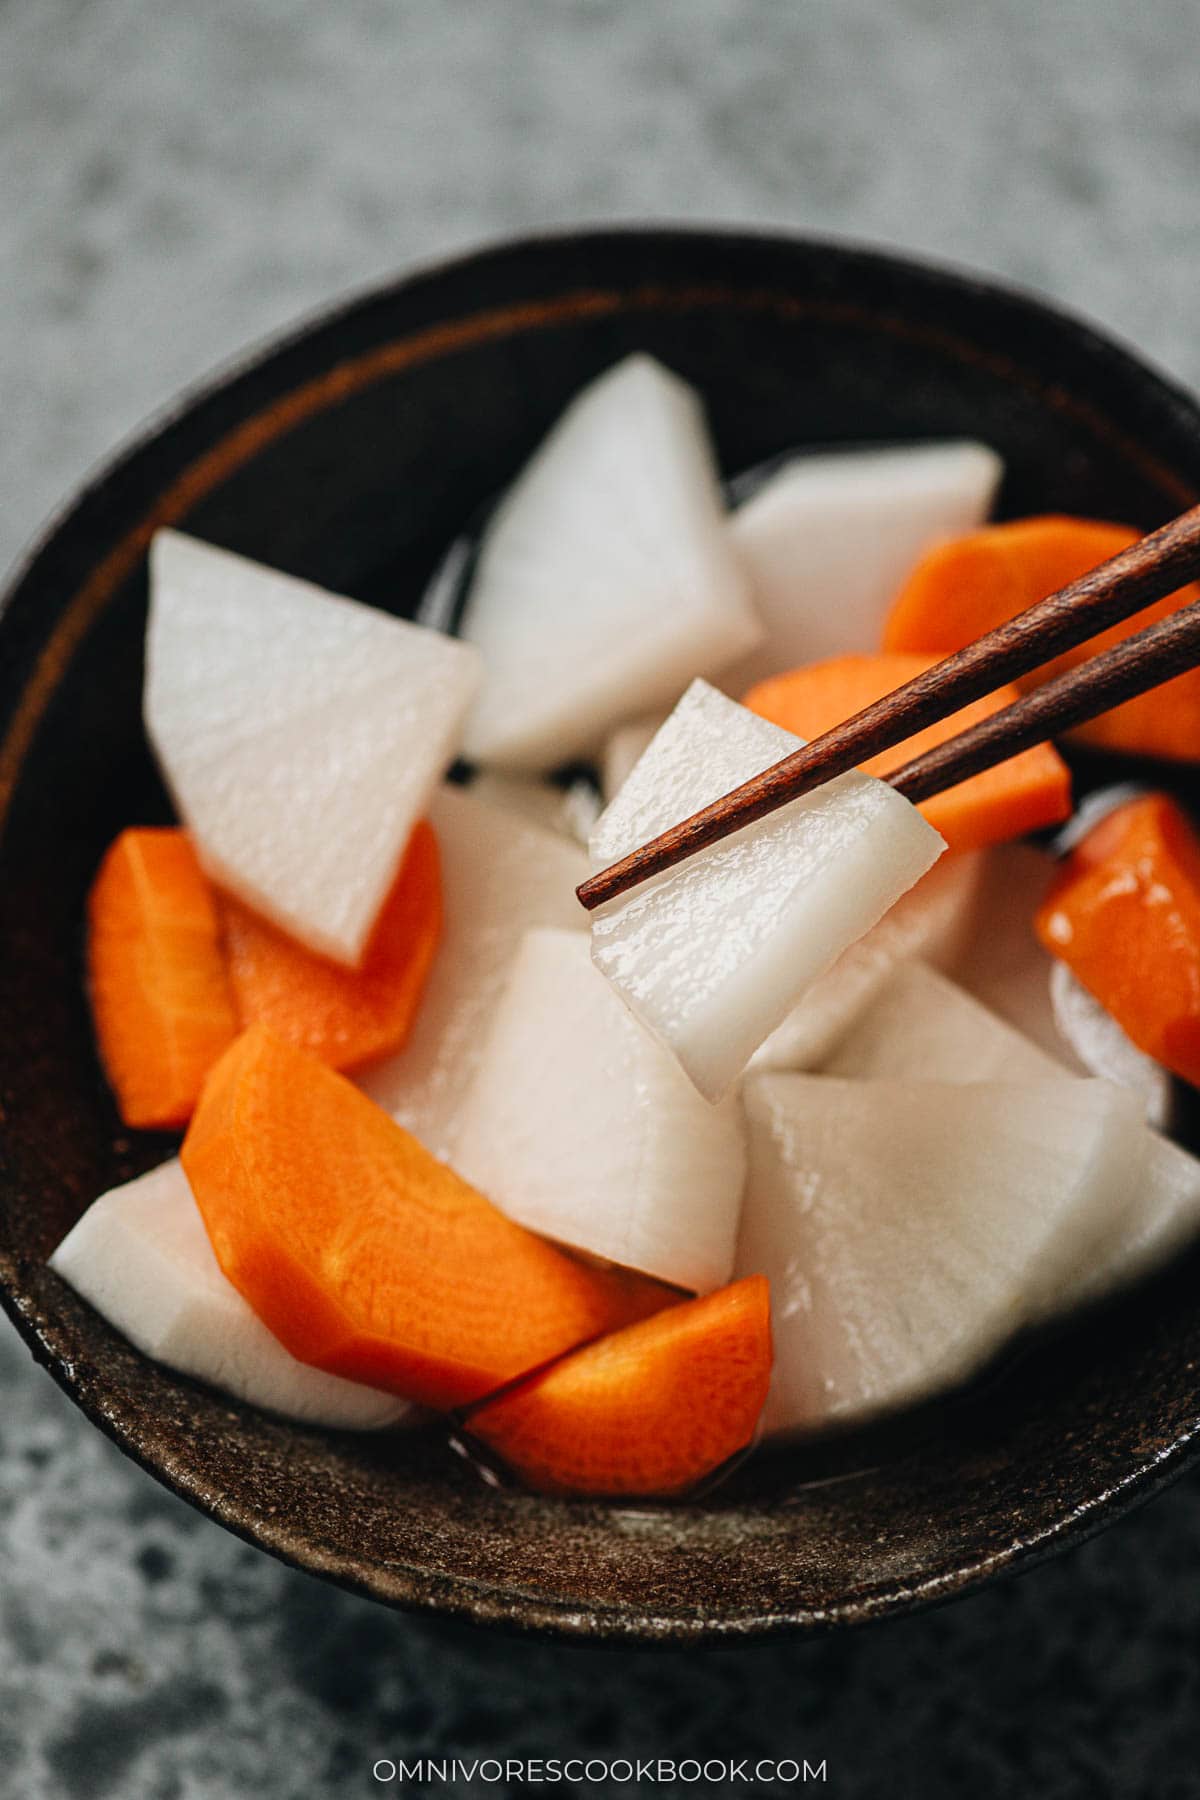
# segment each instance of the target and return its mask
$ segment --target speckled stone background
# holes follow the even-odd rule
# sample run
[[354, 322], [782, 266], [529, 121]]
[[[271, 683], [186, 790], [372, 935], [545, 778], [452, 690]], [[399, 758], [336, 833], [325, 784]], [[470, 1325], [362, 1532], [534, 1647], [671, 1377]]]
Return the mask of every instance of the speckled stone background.
[[[1086, 310], [1194, 386], [1200, 383], [1200, 13], [1188, 0], [573, 0], [0, 0], [0, 553], [7, 560], [90, 464], [179, 388], [253, 340], [349, 288], [501, 233], [582, 221], [676, 218], [801, 227], [888, 242], [1001, 272]], [[85, 1423], [0, 1326], [0, 1793], [30, 1800], [266, 1800], [380, 1793], [371, 1764], [400, 1754], [797, 1756], [828, 1765], [825, 1791], [845, 1796], [1187, 1796], [1200, 1793], [1200, 1477], [1040, 1572], [948, 1609], [825, 1643], [694, 1654], [567, 1651], [407, 1621], [276, 1566], [168, 1496]], [[479, 1780], [458, 1794], [503, 1792]]]

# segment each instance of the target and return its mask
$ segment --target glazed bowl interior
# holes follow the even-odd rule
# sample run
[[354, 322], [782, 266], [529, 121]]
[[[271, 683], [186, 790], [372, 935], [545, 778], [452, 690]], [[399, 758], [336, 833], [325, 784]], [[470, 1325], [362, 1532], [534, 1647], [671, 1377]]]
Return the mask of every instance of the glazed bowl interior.
[[511, 477], [565, 403], [588, 378], [634, 348], [655, 354], [703, 393], [724, 470], [731, 474], [792, 446], [971, 435], [995, 445], [1007, 462], [1001, 512], [1065, 510], [1153, 525], [1198, 497], [1200, 420], [1196, 405], [1127, 353], [1068, 317], [975, 280], [844, 247], [796, 240], [649, 230], [540, 240], [492, 250], [372, 294], [302, 330], [187, 400], [107, 468], [56, 521], [16, 578], [0, 626], [0, 1106], [0, 1282], [13, 1320], [65, 1389], [114, 1440], [177, 1492], [261, 1547], [390, 1603], [580, 1637], [689, 1641], [859, 1621], [961, 1590], [1078, 1537], [1185, 1466], [1200, 1419], [1200, 1314], [1188, 1265], [1025, 1351], [953, 1402], [821, 1445], [752, 1458], [710, 1495], [667, 1507], [548, 1502], [483, 1484], [435, 1432], [370, 1439], [279, 1423], [146, 1362], [43, 1266], [50, 1250], [94, 1195], [169, 1154], [175, 1140], [123, 1131], [95, 1061], [80, 975], [83, 897], [104, 846], [121, 827], [171, 817], [144, 740], [139, 708], [148, 536], [165, 523], [400, 613], [411, 611], [445, 546]]

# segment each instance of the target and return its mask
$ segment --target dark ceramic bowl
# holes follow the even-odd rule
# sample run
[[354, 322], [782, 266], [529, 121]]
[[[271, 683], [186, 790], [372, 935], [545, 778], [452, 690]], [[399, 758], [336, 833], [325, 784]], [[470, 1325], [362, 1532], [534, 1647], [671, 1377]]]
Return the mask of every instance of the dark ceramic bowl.
[[818, 1449], [753, 1458], [711, 1496], [669, 1507], [553, 1503], [483, 1486], [437, 1435], [367, 1439], [282, 1425], [146, 1362], [43, 1266], [56, 1242], [97, 1192], [162, 1158], [171, 1141], [123, 1132], [96, 1064], [80, 980], [84, 892], [104, 846], [123, 825], [169, 817], [139, 722], [146, 548], [154, 528], [169, 523], [349, 594], [410, 611], [446, 543], [510, 477], [579, 385], [635, 347], [657, 354], [704, 393], [725, 470], [736, 471], [796, 443], [964, 434], [987, 439], [1007, 460], [1003, 511], [1060, 509], [1157, 524], [1200, 491], [1200, 410], [1132, 355], [1070, 317], [976, 279], [834, 244], [659, 229], [535, 240], [487, 252], [367, 295], [282, 341], [185, 401], [95, 478], [51, 528], [14, 580], [0, 625], [0, 1274], [5, 1305], [36, 1356], [109, 1437], [171, 1488], [247, 1539], [297, 1565], [395, 1605], [585, 1639], [703, 1641], [859, 1622], [961, 1592], [1080, 1538], [1180, 1472], [1194, 1456], [1200, 1413], [1200, 1315], [1191, 1268], [1173, 1273], [1024, 1355], [953, 1405]]

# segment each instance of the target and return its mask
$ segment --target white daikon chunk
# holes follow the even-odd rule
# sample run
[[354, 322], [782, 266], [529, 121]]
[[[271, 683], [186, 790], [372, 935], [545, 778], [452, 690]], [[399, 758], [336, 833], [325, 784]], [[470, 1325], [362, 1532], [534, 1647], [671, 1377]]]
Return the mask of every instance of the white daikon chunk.
[[396, 1396], [310, 1367], [292, 1356], [271, 1333], [221, 1271], [182, 1168], [175, 1159], [99, 1197], [53, 1252], [49, 1265], [144, 1354], [182, 1374], [204, 1381], [243, 1401], [302, 1422], [345, 1429], [376, 1429], [416, 1419], [418, 1410]]
[[1079, 1061], [1094, 1074], [1131, 1089], [1140, 1096], [1148, 1124], [1165, 1128], [1171, 1116], [1174, 1088], [1170, 1073], [1132, 1042], [1118, 1022], [1077, 979], [1067, 964], [1054, 960], [1049, 975], [1051, 1008], [1058, 1030]]
[[945, 968], [953, 979], [1073, 1073], [1084, 1075], [1090, 1073], [1060, 1032], [1051, 1007], [1049, 982], [1053, 959], [1041, 948], [1032, 922], [1055, 872], [1055, 859], [1033, 845], [1018, 842], [996, 846], [987, 852], [987, 867], [964, 927], [960, 951]]
[[740, 698], [751, 684], [769, 675], [839, 654], [877, 651], [888, 606], [920, 557], [937, 539], [971, 530], [987, 518], [1003, 471], [1000, 459], [983, 444], [964, 441], [845, 453], [803, 455], [788, 463], [735, 511], [730, 532], [750, 575], [754, 600], [766, 629], [760, 646], [722, 677], [722, 685]]
[[827, 1074], [864, 1079], [904, 1079], [959, 1083], [1032, 1081], [1059, 1078], [1072, 1074], [1033, 1042], [944, 975], [916, 960], [894, 969], [875, 1000], [858, 1019], [823, 1066]]
[[363, 1072], [359, 1084], [436, 1156], [452, 1161], [457, 1117], [511, 962], [525, 931], [538, 926], [586, 929], [586, 917], [573, 891], [589, 872], [585, 852], [570, 840], [485, 803], [463, 789], [444, 785], [427, 810], [440, 846], [443, 895], [443, 935], [411, 1034], [403, 1050]]
[[[914, 962], [896, 970], [875, 1002], [850, 1031], [824, 1067], [828, 1074], [863, 1079], [925, 1079], [941, 1082], [1028, 1081], [1071, 1073], [1029, 1038], [942, 975]], [[1114, 1213], [1110, 1232], [1076, 1263], [1059, 1291], [1046, 1297], [1046, 1310], [1066, 1310], [1141, 1276], [1168, 1259], [1200, 1229], [1200, 1161], [1145, 1126], [1139, 1132], [1143, 1160], [1130, 1176], [1124, 1199]], [[1131, 1078], [1116, 1082], [1144, 1113], [1147, 1090]]]
[[822, 1076], [771, 1074], [748, 1078], [744, 1090], [750, 1134], [750, 1166], [736, 1266], [738, 1273], [760, 1272], [770, 1279], [777, 1363], [764, 1426], [774, 1434], [856, 1420], [933, 1394], [966, 1378], [994, 1355], [1021, 1326], [1042, 1314], [1074, 1270], [1106, 1237], [1142, 1162], [1144, 1138], [1132, 1099], [1104, 1082], [1066, 1078], [1019, 1084], [856, 1081]]
[[666, 712], [658, 712], [624, 724], [611, 733], [605, 745], [601, 762], [601, 784], [604, 801], [609, 803], [613, 799], [668, 716]]
[[[1100, 1075], [1139, 1094], [1148, 1123], [1163, 1126], [1170, 1116], [1172, 1088], [1169, 1076], [1134, 1047], [1121, 1030], [1075, 982], [1068, 969], [1041, 948], [1032, 921], [1055, 875], [1055, 859], [1034, 845], [1018, 843], [998, 846], [987, 853], [987, 871], [965, 922], [960, 950], [946, 966], [955, 980], [1072, 1073]], [[1113, 790], [1106, 790], [1104, 804], [1097, 795], [1095, 818], [1111, 808]]]
[[462, 1112], [454, 1166], [512, 1219], [564, 1244], [701, 1293], [726, 1283], [732, 1267], [745, 1167], [741, 1108], [733, 1099], [714, 1107], [700, 1097], [668, 1051], [636, 1019], [591, 962], [586, 931], [537, 930], [524, 937]]
[[145, 721], [162, 770], [208, 873], [312, 949], [351, 966], [359, 960], [415, 823], [457, 749], [460, 725], [482, 677], [476, 649], [172, 531], [159, 531], [151, 547], [151, 602], [146, 644]]
[[1200, 1161], [1173, 1142], [1147, 1129], [1145, 1159], [1141, 1174], [1132, 1186], [1119, 1228], [1099, 1253], [1080, 1266], [1062, 1291], [1061, 1302], [1064, 1308], [1097, 1298], [1159, 1269], [1200, 1234]]
[[977, 851], [944, 855], [910, 890], [901, 896], [868, 933], [845, 951], [827, 972], [814, 982], [799, 1003], [751, 1057], [751, 1069], [810, 1069], [820, 1067], [886, 983], [895, 966], [915, 956], [937, 968], [957, 957], [979, 884], [987, 868], [986, 852]]
[[585, 844], [600, 809], [600, 801], [591, 783], [581, 778], [565, 787], [540, 779], [484, 769], [471, 781], [470, 790], [474, 797], [543, 827], [566, 835], [577, 843]]
[[466, 753], [475, 761], [536, 770], [597, 752], [609, 727], [642, 711], [672, 704], [691, 675], [713, 673], [757, 643], [762, 629], [749, 597], [748, 583], [728, 534], [702, 407], [695, 391], [647, 356], [637, 354], [610, 369], [578, 395], [518, 479], [487, 528], [463, 618], [463, 635], [484, 653], [487, 681], [466, 728]]
[[[873, 777], [852, 771], [593, 912], [593, 958], [640, 1018], [670, 1046], [697, 1087], [711, 1101], [722, 1097], [755, 1050], [796, 1004], [803, 992], [931, 866], [945, 846], [911, 803]], [[598, 821], [590, 841], [592, 864], [598, 870], [788, 754], [801, 741], [696, 680]]]

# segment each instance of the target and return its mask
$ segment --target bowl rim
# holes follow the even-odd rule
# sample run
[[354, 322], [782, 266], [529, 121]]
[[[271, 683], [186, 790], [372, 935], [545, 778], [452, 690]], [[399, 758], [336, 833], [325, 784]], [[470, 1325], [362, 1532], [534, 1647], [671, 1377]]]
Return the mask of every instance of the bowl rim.
[[974, 290], [1043, 319], [1048, 318], [1157, 387], [1161, 399], [1200, 417], [1200, 396], [1127, 337], [1080, 310], [1013, 278], [995, 275], [956, 258], [909, 252], [891, 244], [839, 233], [815, 233], [718, 221], [699, 223], [666, 219], [574, 226], [560, 224], [511, 236], [490, 234], [471, 246], [418, 259], [397, 273], [356, 283], [330, 300], [307, 307], [281, 327], [266, 330], [180, 386], [168, 399], [126, 428], [109, 449], [88, 462], [67, 493], [30, 532], [0, 575], [0, 619], [38, 560], [83, 503], [184, 416], [276, 358], [304, 346], [310, 338], [400, 294], [490, 262], [540, 251], [654, 239], [696, 244], [792, 248], [890, 268], [905, 276], [917, 276]]
[[[201, 1488], [167, 1461], [154, 1459], [123, 1422], [106, 1411], [93, 1383], [55, 1348], [53, 1326], [15, 1279], [14, 1259], [0, 1247], [0, 1302], [37, 1360], [93, 1423], [160, 1483], [247, 1542], [294, 1566], [394, 1607], [546, 1637], [588, 1642], [729, 1644], [855, 1625], [947, 1601], [1001, 1574], [1023, 1571], [1096, 1532], [1170, 1483], [1200, 1458], [1200, 1416], [1089, 1499], [1000, 1551], [966, 1557], [918, 1582], [897, 1581], [819, 1609], [791, 1604], [765, 1616], [707, 1614], [702, 1618], [652, 1608], [612, 1610], [592, 1602], [581, 1605], [400, 1561], [369, 1578], [351, 1558], [308, 1534], [294, 1538], [273, 1519], [269, 1529], [236, 1500]], [[647, 222], [555, 229], [507, 237], [417, 264], [394, 276], [364, 284], [259, 339], [186, 386], [98, 459], [20, 550], [0, 590], [0, 646], [7, 641], [13, 602], [37, 578], [40, 562], [85, 507], [177, 424], [277, 362], [371, 310], [497, 263], [570, 248], [600, 258], [607, 245], [669, 241], [713, 253], [740, 247], [805, 253], [974, 294], [1053, 327], [1121, 374], [1200, 445], [1200, 400], [1131, 344], [1056, 301], [965, 266], [834, 235], [696, 224]], [[5, 767], [27, 681], [26, 673], [0, 720], [0, 838], [20, 774], [21, 758]]]

